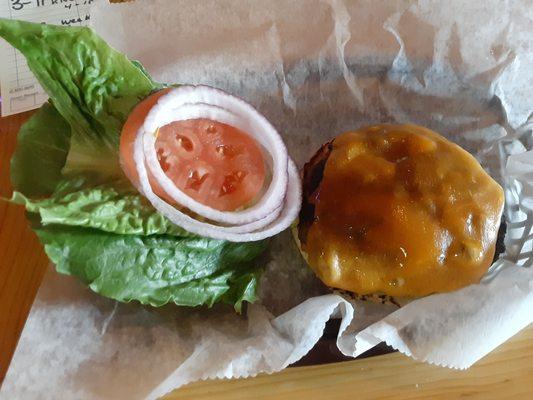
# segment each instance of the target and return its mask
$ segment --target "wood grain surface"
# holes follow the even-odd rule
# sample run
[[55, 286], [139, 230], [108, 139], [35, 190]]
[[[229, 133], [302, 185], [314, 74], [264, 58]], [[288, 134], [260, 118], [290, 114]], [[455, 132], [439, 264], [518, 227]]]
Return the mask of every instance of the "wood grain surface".
[[[25, 321], [46, 268], [48, 261], [36, 236], [30, 229], [26, 221], [23, 207], [0, 201], [0, 382], [2, 382]], [[0, 196], [7, 197], [11, 195], [11, 187], [9, 179], [9, 161], [16, 144], [16, 134], [21, 124], [30, 117], [31, 112], [0, 119]]]
[[[483, 399], [533, 399], [533, 326], [525, 330], [467, 371], [456, 371], [432, 366], [414, 361], [398, 353], [352, 361], [308, 367], [290, 368], [280, 373], [242, 380], [226, 381], [207, 381], [189, 385], [166, 396], [167, 400], [188, 399], [302, 399], [451, 399], [460, 398]], [[28, 227], [22, 207], [0, 201], [0, 381], [3, 379], [28, 313], [48, 262], [36, 237]], [[12, 192], [9, 182], [9, 159], [15, 147], [17, 130], [30, 113], [0, 119], [0, 195], [6, 197]]]

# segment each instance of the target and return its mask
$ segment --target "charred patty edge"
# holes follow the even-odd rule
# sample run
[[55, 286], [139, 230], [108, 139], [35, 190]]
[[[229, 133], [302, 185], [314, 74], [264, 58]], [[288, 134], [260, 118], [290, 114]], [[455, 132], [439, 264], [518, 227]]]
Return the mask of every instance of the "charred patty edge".
[[298, 238], [301, 245], [305, 247], [309, 230], [315, 220], [315, 203], [314, 203], [316, 192], [323, 178], [326, 163], [333, 149], [333, 140], [322, 145], [319, 149], [303, 167], [302, 176], [302, 182], [303, 188], [301, 209], [299, 214], [298, 233]]

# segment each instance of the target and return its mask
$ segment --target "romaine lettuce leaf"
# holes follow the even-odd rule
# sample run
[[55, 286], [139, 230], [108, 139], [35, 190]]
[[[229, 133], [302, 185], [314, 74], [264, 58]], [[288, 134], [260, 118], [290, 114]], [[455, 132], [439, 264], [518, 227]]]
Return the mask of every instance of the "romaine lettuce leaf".
[[144, 304], [159, 306], [172, 302], [178, 305], [192, 306], [205, 305], [210, 306], [220, 301], [233, 304], [238, 312], [243, 301], [254, 302], [260, 271], [252, 262], [265, 248], [264, 242], [253, 242], [245, 245], [207, 238], [195, 237], [177, 239], [171, 236], [163, 235], [142, 236], [113, 234], [86, 228], [58, 226], [38, 227], [35, 230], [45, 247], [45, 251], [61, 273], [77, 276], [93, 290], [102, 295], [121, 301], [137, 300]]
[[118, 146], [121, 129], [131, 109], [141, 100], [154, 91], [165, 87], [153, 81], [139, 63], [132, 62], [126, 56], [110, 47], [90, 29], [85, 27], [65, 27], [12, 20], [0, 19], [0, 35], [24, 55], [30, 68], [48, 94], [55, 108], [71, 128], [70, 148], [63, 173], [71, 176], [81, 173], [90, 174], [94, 183], [102, 183], [109, 179], [124, 179], [118, 160]]
[[27, 211], [39, 214], [42, 225], [56, 224], [89, 227], [112, 233], [141, 235], [168, 234], [178, 236], [193, 236], [193, 235], [174, 224], [158, 212], [138, 193], [121, 191], [110, 185], [104, 185], [76, 190], [77, 185], [83, 185], [83, 183], [70, 180], [62, 182], [51, 197], [40, 199], [31, 199], [18, 192], [14, 192], [11, 201], [25, 206]]
[[24, 55], [30, 68], [50, 97], [55, 107], [71, 127], [82, 144], [105, 146], [116, 151], [122, 125], [133, 107], [142, 99], [159, 87], [142, 70], [124, 55], [113, 49], [90, 29], [85, 27], [65, 27], [12, 20], [0, 19], [0, 35]]
[[49, 195], [55, 191], [57, 185], [63, 178], [61, 171], [66, 161], [70, 140], [70, 127], [51, 104], [44, 104], [19, 130], [16, 150], [11, 160], [10, 170], [11, 174], [11, 181], [14, 188], [28, 196], [40, 197]]
[[122, 177], [114, 179], [109, 175], [105, 184], [95, 186], [89, 177], [95, 169], [101, 168], [103, 161], [96, 157], [83, 156], [94, 166], [83, 173], [67, 178], [61, 173], [69, 150], [70, 128], [51, 104], [45, 104], [19, 131], [17, 147], [11, 163], [11, 180], [16, 190], [13, 194], [11, 201], [25, 206], [28, 211], [40, 214], [42, 224], [60, 224], [91, 227], [110, 232], [125, 234], [170, 234], [180, 236], [192, 236], [187, 232], [173, 224], [158, 212]]

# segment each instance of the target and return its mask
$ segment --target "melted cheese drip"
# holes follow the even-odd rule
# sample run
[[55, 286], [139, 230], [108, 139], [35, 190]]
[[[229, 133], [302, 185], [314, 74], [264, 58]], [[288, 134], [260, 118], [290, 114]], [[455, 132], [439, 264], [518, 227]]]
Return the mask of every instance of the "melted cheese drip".
[[437, 292], [450, 291], [478, 281], [488, 269], [493, 258], [504, 200], [502, 188], [487, 174], [469, 153], [430, 130], [412, 125], [380, 125], [341, 135], [333, 143], [333, 149], [325, 166], [323, 178], [313, 198], [315, 218], [309, 232], [304, 250], [308, 253], [309, 263], [326, 285], [362, 294], [383, 293], [393, 296], [417, 297]]

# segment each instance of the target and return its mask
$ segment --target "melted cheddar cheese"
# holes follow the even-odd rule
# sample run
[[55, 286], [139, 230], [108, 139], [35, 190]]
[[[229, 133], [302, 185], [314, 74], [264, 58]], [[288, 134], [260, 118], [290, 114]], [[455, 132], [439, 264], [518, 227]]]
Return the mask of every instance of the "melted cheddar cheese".
[[326, 285], [362, 294], [382, 293], [393, 296], [416, 297], [438, 292], [450, 291], [478, 281], [486, 272], [492, 261], [504, 200], [502, 188], [484, 171], [472, 155], [434, 132], [415, 125], [378, 125], [341, 135], [332, 142], [331, 151], [324, 167], [322, 180], [312, 196], [314, 217], [302, 246], [311, 267]]

